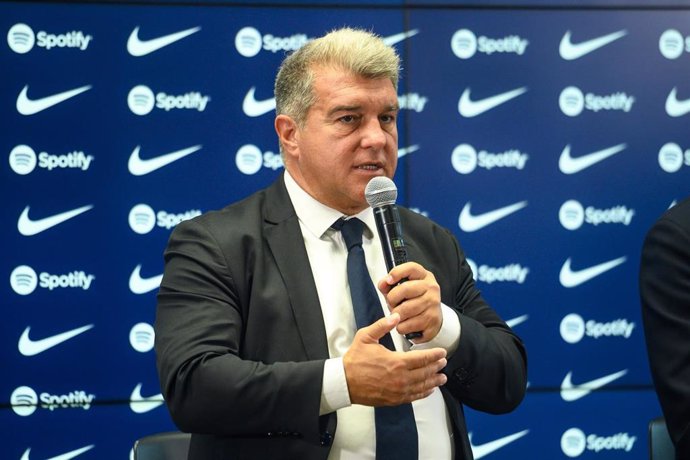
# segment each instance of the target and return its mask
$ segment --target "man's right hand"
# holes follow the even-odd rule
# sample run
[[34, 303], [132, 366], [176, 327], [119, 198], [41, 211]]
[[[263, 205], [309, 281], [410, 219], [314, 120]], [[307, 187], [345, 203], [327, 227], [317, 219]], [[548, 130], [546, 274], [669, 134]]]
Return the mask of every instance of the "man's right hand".
[[391, 351], [379, 343], [379, 339], [396, 327], [401, 317], [395, 313], [381, 319], [369, 326], [358, 330], [351, 346], [343, 358], [345, 372], [351, 403], [369, 406], [392, 406], [411, 402], [429, 396], [435, 388], [445, 384], [448, 377], [438, 372], [446, 366], [446, 351], [441, 348], [403, 352]]

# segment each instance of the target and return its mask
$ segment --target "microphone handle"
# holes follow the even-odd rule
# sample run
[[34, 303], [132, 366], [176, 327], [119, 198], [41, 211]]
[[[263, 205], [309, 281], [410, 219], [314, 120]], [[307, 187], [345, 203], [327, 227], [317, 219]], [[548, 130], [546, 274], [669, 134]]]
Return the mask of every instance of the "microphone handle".
[[[402, 229], [398, 210], [395, 204], [378, 207], [373, 209], [377, 228], [383, 249], [385, 262], [388, 272], [396, 266], [408, 261], [407, 251], [402, 236]], [[424, 336], [422, 331], [405, 334], [407, 341]], [[408, 278], [403, 278], [397, 285], [404, 283]]]

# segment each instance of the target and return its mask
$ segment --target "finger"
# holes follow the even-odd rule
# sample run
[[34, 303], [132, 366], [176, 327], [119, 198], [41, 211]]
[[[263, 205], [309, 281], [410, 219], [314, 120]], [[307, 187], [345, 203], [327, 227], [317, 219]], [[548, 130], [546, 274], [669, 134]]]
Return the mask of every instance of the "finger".
[[379, 290], [383, 293], [391, 309], [396, 307], [400, 303], [409, 298], [413, 298], [419, 296], [422, 290], [419, 286], [414, 286], [420, 282], [416, 281], [408, 281], [402, 284], [392, 286], [388, 285], [387, 279], [384, 279], [379, 286]]
[[403, 264], [402, 264], [395, 267], [388, 273], [386, 277], [382, 278], [377, 284], [378, 289], [385, 295], [392, 289], [401, 283], [411, 279], [423, 279], [425, 275], [426, 271], [421, 265], [413, 262], [408, 262]]
[[430, 362], [426, 365], [422, 367], [415, 369], [410, 370], [410, 377], [412, 382], [422, 382], [429, 379], [435, 378], [434, 376], [447, 366], [447, 358], [441, 358]]
[[391, 311], [400, 315], [401, 319], [400, 324], [402, 324], [409, 320], [418, 319], [424, 324], [441, 320], [440, 300], [435, 298], [430, 298], [427, 296], [412, 299], [408, 299], [391, 309]]
[[419, 376], [419, 379], [410, 384], [408, 394], [422, 393], [443, 385], [447, 382], [447, 377], [445, 374], [437, 372], [425, 372]]
[[425, 279], [427, 271], [420, 264], [413, 262], [407, 262], [394, 267], [389, 273], [386, 282], [391, 286], [395, 285], [405, 278], [412, 280]]
[[425, 399], [433, 394], [435, 387], [426, 391], [419, 393], [413, 395], [410, 402], [417, 400]]
[[391, 311], [399, 314], [401, 318], [401, 322], [424, 313], [429, 307], [429, 299], [421, 295], [417, 295], [417, 290], [414, 288], [408, 290], [401, 287], [400, 291], [396, 288], [395, 292], [390, 292], [387, 298]]
[[[434, 374], [437, 374], [444, 369], [447, 365], [447, 360], [448, 359], [444, 358], [439, 360], [435, 363], [434, 372]], [[442, 381], [443, 380], [447, 380], [447, 376], [444, 375], [446, 374], [441, 374], [443, 377]]]
[[[436, 300], [440, 301], [440, 288], [429, 271], [428, 278], [423, 280], [411, 280], [400, 285], [394, 287], [385, 295], [388, 304], [394, 307], [410, 301], [429, 302], [436, 305]], [[405, 315], [401, 318], [405, 319]]]
[[445, 360], [447, 353], [445, 349], [441, 348], [433, 348], [426, 350], [416, 350], [410, 351], [404, 354], [405, 363], [408, 370], [413, 370], [423, 368], [430, 365], [433, 365], [441, 360]]
[[389, 284], [389, 280], [391, 280], [390, 276], [388, 274], [387, 276], [378, 281], [377, 286], [378, 290], [384, 295], [384, 298], [395, 286], [395, 284]]
[[413, 318], [399, 323], [395, 330], [401, 335], [405, 335], [416, 332], [420, 332], [422, 333], [421, 337], [426, 337], [431, 335], [431, 330], [432, 326], [430, 322], [422, 318], [418, 317]]
[[427, 396], [433, 392], [435, 388], [443, 386], [447, 383], [447, 375], [440, 373], [432, 375], [432, 377], [426, 380], [420, 390], [420, 393], [424, 394]]
[[395, 313], [389, 316], [381, 318], [369, 326], [364, 327], [359, 330], [356, 335], [360, 337], [365, 343], [378, 343], [381, 338], [395, 328], [399, 324], [400, 320], [399, 314]]
[[446, 360], [442, 359], [425, 368], [412, 371], [409, 373], [410, 381], [408, 388], [408, 395], [415, 399], [421, 394], [429, 391], [433, 391], [434, 388], [444, 385], [447, 381], [447, 376], [439, 372], [448, 364]]

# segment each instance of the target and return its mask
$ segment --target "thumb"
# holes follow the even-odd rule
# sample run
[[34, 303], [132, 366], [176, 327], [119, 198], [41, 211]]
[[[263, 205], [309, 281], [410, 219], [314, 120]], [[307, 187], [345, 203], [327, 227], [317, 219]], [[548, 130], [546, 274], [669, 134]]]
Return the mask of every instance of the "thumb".
[[367, 343], [378, 343], [381, 338], [395, 328], [400, 323], [400, 316], [398, 313], [394, 313], [389, 316], [380, 319], [368, 326], [361, 328], [357, 334], [362, 336], [362, 340]]

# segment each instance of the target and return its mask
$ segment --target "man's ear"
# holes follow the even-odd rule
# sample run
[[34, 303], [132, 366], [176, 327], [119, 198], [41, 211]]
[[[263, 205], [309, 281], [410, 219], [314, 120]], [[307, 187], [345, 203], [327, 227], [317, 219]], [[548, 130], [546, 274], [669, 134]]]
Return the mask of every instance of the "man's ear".
[[291, 157], [297, 156], [299, 152], [298, 141], [299, 134], [296, 122], [289, 116], [284, 114], [280, 114], [275, 118], [274, 125], [277, 134], [285, 154]]

